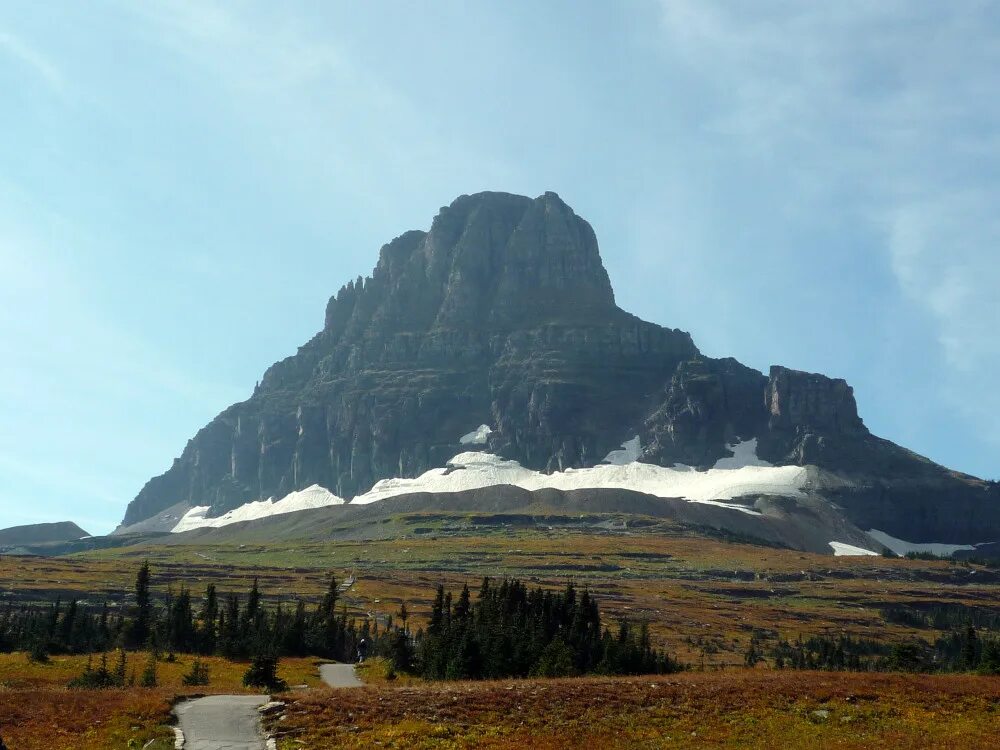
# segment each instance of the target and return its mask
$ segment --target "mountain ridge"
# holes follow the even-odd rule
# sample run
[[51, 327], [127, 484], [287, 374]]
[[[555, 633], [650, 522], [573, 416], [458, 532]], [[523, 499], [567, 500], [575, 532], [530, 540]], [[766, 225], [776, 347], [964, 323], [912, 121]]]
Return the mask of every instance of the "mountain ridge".
[[87, 532], [73, 522], [65, 521], [22, 525], [0, 529], [0, 545], [21, 545], [56, 542], [74, 541], [89, 536]]

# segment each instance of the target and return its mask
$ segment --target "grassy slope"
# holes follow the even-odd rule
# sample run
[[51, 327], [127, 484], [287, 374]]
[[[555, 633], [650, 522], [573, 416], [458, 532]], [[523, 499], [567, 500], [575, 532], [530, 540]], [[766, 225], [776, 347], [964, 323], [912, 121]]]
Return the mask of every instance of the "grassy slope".
[[[751, 633], [767, 639], [837, 633], [902, 640], [917, 636], [933, 640], [937, 633], [885, 622], [881, 608], [894, 603], [923, 608], [939, 603], [999, 609], [997, 574], [990, 570], [941, 561], [914, 561], [876, 557], [840, 558], [683, 535], [665, 527], [619, 533], [539, 528], [441, 529], [442, 520], [399, 523], [411, 533], [387, 540], [197, 546], [153, 546], [100, 551], [66, 558], [0, 558], [0, 596], [39, 600], [60, 593], [64, 599], [89, 592], [95, 602], [106, 596], [123, 603], [140, 560], [148, 557], [153, 565], [155, 586], [188, 584], [199, 597], [206, 584], [214, 581], [222, 591], [247, 591], [251, 577], [260, 576], [263, 594], [279, 600], [302, 596], [314, 602], [325, 589], [331, 570], [342, 580], [353, 570], [359, 581], [346, 597], [351, 612], [358, 616], [394, 614], [405, 599], [418, 627], [427, 615], [434, 587], [441, 581], [450, 587], [477, 586], [482, 576], [518, 575], [546, 586], [563, 586], [569, 578], [597, 593], [603, 610], [612, 619], [620, 615], [650, 620], [655, 638], [683, 660], [693, 664], [720, 665], [740, 663]], [[414, 529], [435, 528], [431, 534], [413, 534]]]
[[654, 678], [603, 678], [438, 684], [398, 688], [381, 687], [335, 692], [319, 691], [294, 698], [280, 723], [280, 748], [512, 748], [530, 747], [539, 750], [562, 748], [802, 748], [893, 748], [991, 748], [1000, 734], [1000, 678], [802, 673], [745, 670]]

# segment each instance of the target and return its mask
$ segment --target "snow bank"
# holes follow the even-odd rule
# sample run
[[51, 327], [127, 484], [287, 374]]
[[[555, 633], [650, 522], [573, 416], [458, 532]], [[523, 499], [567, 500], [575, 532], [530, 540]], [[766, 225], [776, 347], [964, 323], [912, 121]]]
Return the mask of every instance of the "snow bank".
[[832, 541], [828, 543], [833, 550], [835, 556], [877, 556], [881, 553], [840, 542]]
[[867, 530], [868, 535], [891, 550], [898, 555], [903, 556], [910, 552], [919, 553], [928, 553], [940, 556], [952, 556], [956, 551], [976, 549], [974, 545], [964, 545], [937, 543], [913, 543], [893, 537], [886, 533], [876, 529]]
[[252, 520], [304, 510], [343, 504], [345, 501], [324, 488], [314, 484], [307, 488], [293, 492], [278, 501], [271, 499], [247, 503], [221, 516], [214, 518], [206, 518], [210, 506], [197, 506], [188, 511], [170, 531], [177, 533], [207, 527], [216, 528], [239, 522]]
[[714, 465], [714, 469], [737, 469], [754, 466], [761, 467], [771, 467], [771, 464], [758, 458], [756, 451], [757, 447], [757, 438], [725, 446], [733, 453], [732, 457], [719, 459]]
[[482, 424], [476, 429], [460, 437], [459, 443], [465, 445], [483, 445], [487, 443], [488, 437], [494, 430], [486, 424]]
[[[399, 495], [420, 492], [448, 493], [501, 485], [513, 485], [531, 491], [547, 488], [566, 490], [607, 488], [633, 490], [665, 498], [675, 498], [712, 505], [753, 515], [761, 514], [750, 506], [726, 502], [745, 495], [766, 494], [799, 497], [807, 478], [806, 469], [796, 466], [772, 466], [756, 458], [756, 440], [746, 441], [729, 447], [735, 456], [718, 461], [712, 469], [702, 472], [682, 465], [668, 468], [636, 461], [642, 447], [638, 435], [607, 455], [604, 463], [593, 467], [546, 474], [525, 468], [516, 462], [485, 452], [471, 451], [458, 454], [445, 467], [432, 469], [415, 478], [394, 478], [381, 480], [368, 492], [353, 499], [352, 504], [368, 504]], [[176, 533], [204, 527], [215, 527], [302, 510], [344, 504], [343, 500], [317, 484], [276, 501], [272, 499], [248, 503], [217, 518], [207, 518], [208, 506], [192, 507], [171, 530]], [[492, 430], [485, 424], [460, 439], [463, 444], [483, 444]]]
[[798, 497], [806, 480], [806, 469], [796, 466], [744, 466], [735, 469], [715, 468], [701, 472], [690, 468], [667, 468], [645, 463], [603, 464], [593, 467], [546, 474], [525, 468], [517, 462], [484, 452], [466, 452], [455, 456], [445, 468], [432, 469], [415, 478], [397, 478], [381, 480], [368, 493], [354, 498], [351, 504], [366, 504], [403, 494], [421, 492], [456, 492], [505, 484], [517, 486], [530, 491], [546, 488], [565, 490], [605, 488], [629, 489], [661, 497], [682, 498], [694, 502], [706, 502], [753, 514], [758, 512], [745, 506], [720, 502], [751, 494], [769, 494]]
[[622, 444], [620, 449], [609, 452], [603, 460], [603, 463], [618, 465], [622, 465], [638, 461], [641, 450], [640, 438], [637, 434], [633, 439], [627, 441]]

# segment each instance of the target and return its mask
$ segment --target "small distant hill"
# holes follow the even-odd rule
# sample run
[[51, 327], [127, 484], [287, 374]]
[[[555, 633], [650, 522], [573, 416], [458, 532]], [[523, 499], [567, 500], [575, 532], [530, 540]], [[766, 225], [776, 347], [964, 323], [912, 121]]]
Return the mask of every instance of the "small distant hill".
[[11, 545], [34, 544], [53, 542], [61, 542], [77, 540], [90, 535], [73, 522], [63, 521], [65, 522], [33, 524], [0, 529], [0, 545]]

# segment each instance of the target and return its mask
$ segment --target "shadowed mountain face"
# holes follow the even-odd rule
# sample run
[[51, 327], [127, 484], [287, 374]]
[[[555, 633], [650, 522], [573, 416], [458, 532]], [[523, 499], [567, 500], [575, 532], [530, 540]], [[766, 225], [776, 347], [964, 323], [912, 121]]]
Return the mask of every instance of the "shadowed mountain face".
[[68, 522], [45, 523], [12, 527], [0, 530], [0, 545], [24, 545], [41, 543], [75, 541], [89, 535], [82, 529], [74, 523]]
[[249, 400], [229, 407], [195, 436], [166, 473], [149, 481], [126, 511], [124, 524], [135, 524], [176, 505], [210, 505], [215, 516], [249, 501], [277, 497], [318, 483], [346, 499], [365, 491], [381, 478], [419, 475], [464, 449], [458, 438], [484, 423], [493, 427], [485, 448], [535, 469], [550, 471], [594, 465], [625, 440], [640, 435], [644, 461], [705, 467], [730, 454], [725, 445], [757, 437], [759, 456], [774, 463], [813, 464], [829, 471], [828, 491], [863, 528], [875, 527], [914, 541], [986, 541], [1000, 519], [997, 488], [948, 471], [870, 434], [858, 416], [852, 390], [844, 381], [774, 366], [768, 377], [731, 359], [713, 360], [701, 356], [687, 333], [642, 321], [617, 307], [592, 228], [552, 192], [533, 199], [498, 192], [463, 196], [439, 212], [428, 232], [408, 231], [382, 248], [373, 276], [346, 284], [328, 303], [324, 328], [294, 355], [270, 367]]

